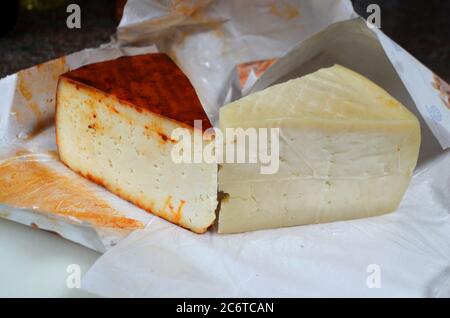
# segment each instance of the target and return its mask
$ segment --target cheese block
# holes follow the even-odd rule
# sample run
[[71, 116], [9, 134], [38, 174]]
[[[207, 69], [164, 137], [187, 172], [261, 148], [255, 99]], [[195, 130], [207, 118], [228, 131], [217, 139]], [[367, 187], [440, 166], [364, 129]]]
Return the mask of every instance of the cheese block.
[[364, 77], [342, 66], [336, 65], [296, 79], [273, 86], [224, 106], [220, 111], [220, 127], [224, 131], [228, 128], [279, 128], [279, 168], [275, 174], [261, 174], [260, 164], [239, 164], [225, 163], [219, 170], [219, 188], [223, 195], [217, 230], [221, 233], [233, 233], [264, 229], [352, 219], [379, 215], [396, 210], [407, 188], [417, 161], [420, 143], [420, 126], [416, 117], [385, 91]]
[[[57, 142], [60, 158], [70, 168], [85, 177], [103, 186], [119, 196], [154, 214], [197, 233], [204, 233], [215, 219], [215, 211], [217, 204], [217, 165], [202, 163], [177, 163], [172, 160], [171, 150], [180, 140], [172, 138], [172, 132], [178, 128], [186, 128], [193, 136], [195, 131], [200, 133], [211, 125], [189, 80], [167, 55], [160, 53], [118, 58], [114, 60], [88, 65], [64, 74], [59, 79], [56, 102], [56, 126]], [[203, 129], [194, 128], [194, 120], [201, 120]]]

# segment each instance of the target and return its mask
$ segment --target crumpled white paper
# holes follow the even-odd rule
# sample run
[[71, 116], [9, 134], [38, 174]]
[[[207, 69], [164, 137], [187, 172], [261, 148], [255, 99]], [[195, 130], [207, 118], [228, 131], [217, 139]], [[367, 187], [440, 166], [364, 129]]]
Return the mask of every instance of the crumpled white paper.
[[142, 45], [155, 44], [161, 52], [168, 53], [189, 78], [195, 88], [205, 110], [214, 125], [218, 121], [218, 108], [233, 99], [237, 98], [239, 93], [233, 85], [233, 71], [237, 64], [280, 57], [299, 42], [332, 23], [348, 19], [355, 16], [350, 1], [344, 0], [322, 0], [318, 1], [302, 0], [285, 0], [281, 1], [267, 0], [246, 1], [238, 0], [209, 0], [187, 1], [129, 0], [124, 11], [124, 16], [117, 30], [118, 43], [129, 45]]
[[[378, 30], [371, 30], [360, 20], [347, 21], [322, 29], [336, 21], [347, 20], [355, 16], [349, 1], [245, 1], [201, 1], [198, 8], [190, 1], [181, 9], [174, 8], [165, 2], [130, 0], [125, 10], [125, 16], [118, 30], [118, 38], [125, 43], [144, 43], [154, 41], [160, 49], [169, 53], [185, 71], [193, 83], [209, 115], [214, 119], [221, 104], [233, 96], [231, 76], [236, 63], [276, 57], [280, 58], [256, 83], [252, 90], [259, 90], [272, 84], [305, 74], [334, 63], [340, 63], [365, 75], [390, 92], [418, 116], [422, 126], [422, 143], [419, 163], [409, 188], [398, 210], [388, 215], [351, 221], [269, 230], [233, 235], [220, 235], [213, 232], [197, 235], [157, 218], [153, 219], [144, 230], [135, 231], [99, 259], [84, 277], [82, 287], [101, 296], [120, 297], [326, 297], [450, 297], [450, 153], [441, 149], [449, 147], [448, 110], [433, 87], [433, 74]], [[301, 15], [293, 19], [307, 18], [308, 24], [299, 29], [308, 31], [299, 35], [297, 30], [285, 38], [277, 35], [289, 30], [281, 18], [276, 22], [265, 16], [271, 14], [270, 5], [275, 4], [301, 6]], [[232, 48], [221, 58], [219, 51], [223, 38], [214, 35], [218, 26], [205, 23], [201, 29], [191, 29], [198, 21], [191, 16], [198, 10], [200, 17], [214, 16], [226, 21], [224, 42]], [[266, 18], [274, 24], [262, 25]]]

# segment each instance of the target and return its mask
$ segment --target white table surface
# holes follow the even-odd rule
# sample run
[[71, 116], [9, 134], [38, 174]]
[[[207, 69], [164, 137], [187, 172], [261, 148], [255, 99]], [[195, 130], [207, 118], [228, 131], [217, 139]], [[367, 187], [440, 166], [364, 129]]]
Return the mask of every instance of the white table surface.
[[95, 296], [80, 289], [66, 287], [70, 273], [66, 272], [70, 264], [78, 264], [82, 275], [86, 272], [101, 254], [64, 239], [54, 234], [22, 225], [0, 218], [0, 297], [90, 297]]

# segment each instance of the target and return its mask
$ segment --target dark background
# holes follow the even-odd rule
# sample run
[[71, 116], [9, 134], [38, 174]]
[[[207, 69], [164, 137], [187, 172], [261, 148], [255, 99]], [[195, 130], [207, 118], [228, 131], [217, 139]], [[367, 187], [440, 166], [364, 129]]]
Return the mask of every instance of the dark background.
[[[110, 36], [115, 32], [116, 22], [115, 0], [72, 0], [66, 2], [65, 6], [45, 11], [32, 11], [20, 10], [17, 22], [13, 30], [0, 37], [0, 78], [17, 71], [60, 56], [90, 47], [94, 47], [109, 41]], [[353, 0], [354, 6], [357, 12], [365, 16], [365, 9], [369, 3], [379, 4], [382, 10], [381, 22], [383, 31], [432, 70], [449, 82], [450, 78], [450, 0]], [[81, 7], [81, 30], [74, 29], [70, 30], [66, 26], [66, 5], [70, 3], [78, 3]], [[5, 3], [12, 0], [2, 0], [0, 6], [0, 20], [4, 21], [14, 18], [11, 9], [5, 7]]]

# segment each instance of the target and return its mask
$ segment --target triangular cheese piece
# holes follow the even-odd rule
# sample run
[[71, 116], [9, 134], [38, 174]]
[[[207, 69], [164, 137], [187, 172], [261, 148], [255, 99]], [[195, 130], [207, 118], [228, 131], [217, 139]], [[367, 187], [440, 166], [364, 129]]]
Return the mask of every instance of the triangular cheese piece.
[[114, 60], [88, 65], [62, 75], [58, 84], [56, 118], [57, 143], [61, 160], [73, 170], [148, 211], [198, 233], [204, 233], [215, 219], [217, 184], [217, 166], [213, 164], [176, 164], [171, 157], [171, 149], [178, 141], [171, 138], [173, 130], [177, 128], [186, 128], [194, 132], [194, 120], [201, 120], [203, 130], [212, 127], [189, 80], [167, 55], [160, 53], [118, 58]]
[[416, 117], [385, 91], [361, 75], [339, 65], [335, 65], [303, 77], [270, 87], [222, 107], [220, 113], [220, 125], [223, 130], [227, 128], [280, 128], [279, 169], [275, 174], [261, 174], [260, 164], [224, 164], [219, 173], [219, 188], [224, 194], [219, 219], [219, 233], [231, 233], [270, 228], [343, 220], [378, 215], [394, 211], [398, 206], [406, 190], [417, 161], [420, 143], [420, 126]]

